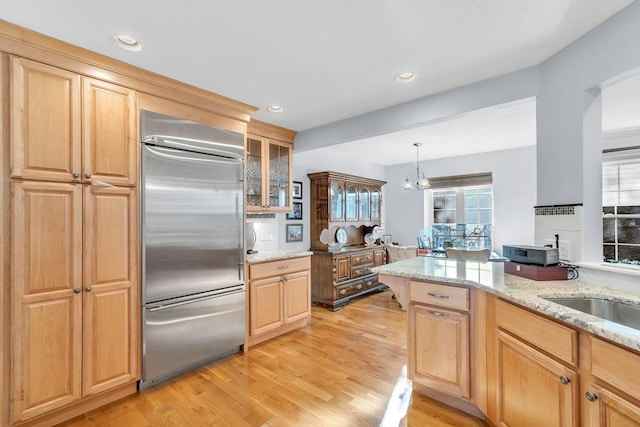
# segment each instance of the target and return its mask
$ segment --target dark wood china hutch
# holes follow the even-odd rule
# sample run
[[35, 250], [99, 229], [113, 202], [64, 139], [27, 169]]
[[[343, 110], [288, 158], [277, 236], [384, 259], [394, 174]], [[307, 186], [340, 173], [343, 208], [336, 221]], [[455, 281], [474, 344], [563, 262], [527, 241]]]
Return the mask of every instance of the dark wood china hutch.
[[312, 257], [312, 302], [325, 304], [335, 312], [356, 296], [386, 289], [386, 285], [378, 283], [377, 274], [370, 272], [371, 268], [386, 263], [386, 253], [383, 247], [375, 243], [365, 242], [375, 227], [381, 225], [382, 199], [382, 186], [387, 182], [378, 180], [328, 171], [307, 174], [310, 180], [310, 195], [311, 207], [310, 230]]

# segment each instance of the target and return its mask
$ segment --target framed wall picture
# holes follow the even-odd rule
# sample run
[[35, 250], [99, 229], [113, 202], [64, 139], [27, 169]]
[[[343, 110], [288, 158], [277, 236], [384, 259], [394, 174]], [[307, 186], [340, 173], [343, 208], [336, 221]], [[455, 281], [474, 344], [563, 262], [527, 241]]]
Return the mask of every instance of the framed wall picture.
[[301, 220], [303, 219], [302, 208], [302, 202], [293, 202], [292, 205], [292, 211], [291, 213], [287, 213], [287, 217], [286, 215], [287, 220]]
[[286, 224], [286, 242], [303, 242], [303, 224]]
[[292, 195], [293, 199], [302, 199], [302, 182], [294, 181], [293, 182], [292, 191]]

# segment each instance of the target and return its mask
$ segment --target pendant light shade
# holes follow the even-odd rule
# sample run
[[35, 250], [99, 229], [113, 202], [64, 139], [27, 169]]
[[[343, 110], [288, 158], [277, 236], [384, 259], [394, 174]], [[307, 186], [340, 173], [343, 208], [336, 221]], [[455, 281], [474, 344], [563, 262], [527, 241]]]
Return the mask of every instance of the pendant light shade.
[[[416, 148], [416, 188], [419, 190], [426, 190], [431, 188], [428, 178], [424, 174], [420, 172], [419, 167], [419, 148], [423, 143], [415, 143], [413, 144]], [[408, 190], [415, 189], [409, 177], [411, 175], [410, 173], [405, 180], [402, 186], [402, 190]]]

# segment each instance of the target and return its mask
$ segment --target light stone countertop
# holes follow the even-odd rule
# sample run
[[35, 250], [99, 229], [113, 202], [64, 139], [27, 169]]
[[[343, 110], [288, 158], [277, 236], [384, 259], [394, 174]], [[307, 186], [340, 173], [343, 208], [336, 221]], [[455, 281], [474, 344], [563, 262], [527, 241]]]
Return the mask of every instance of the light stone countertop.
[[372, 268], [372, 272], [407, 278], [471, 286], [488, 292], [573, 326], [590, 332], [598, 336], [640, 352], [640, 330], [635, 329], [578, 311], [546, 300], [540, 297], [596, 297], [626, 303], [640, 307], [640, 300], [638, 296], [606, 288], [606, 284], [597, 286], [572, 280], [548, 281], [536, 281], [504, 273], [504, 262], [490, 262], [484, 263], [469, 261], [458, 261], [440, 258], [424, 257], [416, 257], [410, 259]]
[[279, 250], [264, 250], [254, 254], [247, 254], [246, 259], [248, 264], [253, 264], [271, 261], [281, 260], [295, 258], [313, 255], [313, 252], [307, 251]]

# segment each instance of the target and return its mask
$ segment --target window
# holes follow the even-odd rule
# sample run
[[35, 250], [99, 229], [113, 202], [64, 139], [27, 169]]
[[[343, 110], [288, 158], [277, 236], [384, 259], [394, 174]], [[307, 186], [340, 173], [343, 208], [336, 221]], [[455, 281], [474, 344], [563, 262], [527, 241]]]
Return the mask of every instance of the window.
[[640, 265], [640, 148], [635, 148], [618, 150], [606, 150], [603, 155], [602, 183], [603, 187], [603, 259], [608, 262], [617, 262]]
[[434, 248], [450, 246], [458, 247], [491, 248], [491, 239], [493, 216], [492, 174], [469, 175], [439, 178], [430, 178], [432, 189], [432, 215], [428, 223], [432, 224], [431, 236]]
[[433, 191], [433, 224], [469, 223], [480, 224], [492, 224], [492, 187], [467, 188], [436, 190]]

